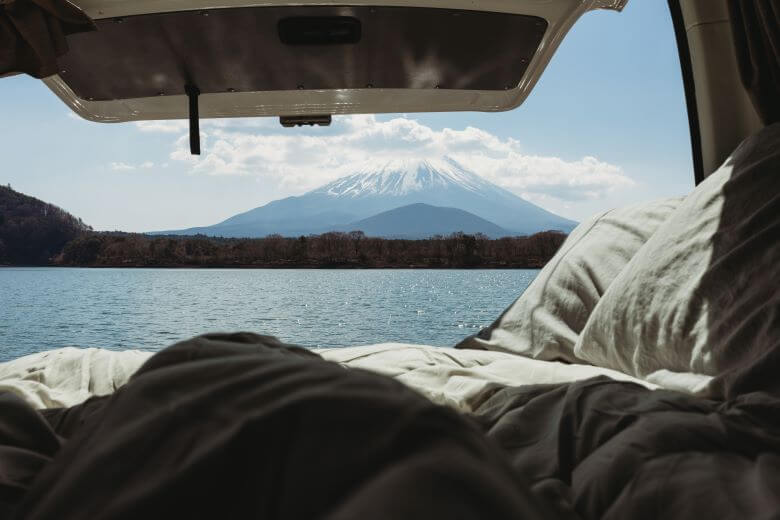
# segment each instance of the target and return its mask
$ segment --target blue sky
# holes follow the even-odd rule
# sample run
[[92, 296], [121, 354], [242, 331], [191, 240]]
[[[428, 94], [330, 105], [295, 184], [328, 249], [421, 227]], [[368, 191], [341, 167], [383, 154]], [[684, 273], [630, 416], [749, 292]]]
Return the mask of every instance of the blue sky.
[[247, 119], [204, 122], [204, 155], [195, 161], [190, 156], [182, 122], [101, 124], [79, 120], [39, 81], [23, 76], [0, 79], [0, 149], [3, 157], [0, 183], [58, 205], [100, 230], [148, 231], [210, 224], [283, 196], [300, 194], [349, 171], [351, 164], [373, 156], [449, 154], [486, 178], [552, 211], [579, 220], [597, 211], [649, 199], [683, 195], [693, 188], [692, 160], [683, 92], [672, 27], [665, 1], [631, 0], [622, 13], [599, 11], [586, 14], [572, 29], [526, 102], [515, 111], [499, 113], [406, 114], [334, 118], [331, 128], [282, 129], [274, 119]]

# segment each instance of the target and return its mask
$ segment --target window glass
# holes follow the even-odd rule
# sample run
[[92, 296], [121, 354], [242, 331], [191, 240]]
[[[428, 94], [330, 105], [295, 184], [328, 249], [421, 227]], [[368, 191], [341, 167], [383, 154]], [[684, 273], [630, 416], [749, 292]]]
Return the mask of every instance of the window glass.
[[282, 128], [277, 119], [202, 120], [202, 156], [190, 156], [186, 121], [99, 124], [81, 120], [39, 81], [21, 75], [0, 80], [0, 104], [4, 123], [0, 128], [0, 263], [11, 266], [0, 271], [0, 360], [67, 345], [87, 347], [159, 349], [179, 339], [214, 330], [251, 330], [308, 346], [338, 346], [398, 341], [450, 346], [492, 322], [527, 286], [577, 223], [602, 210], [650, 200], [685, 195], [694, 185], [685, 101], [671, 20], [665, 3], [634, 0], [621, 12], [599, 11], [586, 14], [572, 29], [526, 102], [512, 112], [336, 116], [329, 127]]

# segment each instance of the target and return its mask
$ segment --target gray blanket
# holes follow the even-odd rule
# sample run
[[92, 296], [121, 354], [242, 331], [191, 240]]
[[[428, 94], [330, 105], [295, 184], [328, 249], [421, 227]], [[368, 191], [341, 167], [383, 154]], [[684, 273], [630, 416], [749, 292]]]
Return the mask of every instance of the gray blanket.
[[516, 472], [530, 481], [532, 491], [541, 499], [589, 519], [627, 519], [654, 518], [675, 519], [780, 518], [780, 400], [765, 392], [747, 393], [726, 402], [711, 401], [676, 392], [661, 390], [651, 391], [637, 385], [599, 377], [571, 384], [504, 388], [496, 393], [478, 409], [477, 414], [488, 436], [503, 448]]
[[729, 394], [739, 393], [726, 401], [712, 401], [672, 391], [655, 390], [602, 377], [566, 384], [498, 388], [469, 417], [434, 404], [390, 378], [326, 362], [311, 352], [252, 334], [208, 335], [178, 344], [152, 356], [126, 385], [110, 396], [93, 398], [72, 408], [37, 411], [11, 394], [0, 395], [0, 518], [279, 518], [380, 518], [586, 518], [777, 518], [780, 514], [780, 399], [769, 391], [773, 378], [755, 376], [747, 393], [725, 381]]

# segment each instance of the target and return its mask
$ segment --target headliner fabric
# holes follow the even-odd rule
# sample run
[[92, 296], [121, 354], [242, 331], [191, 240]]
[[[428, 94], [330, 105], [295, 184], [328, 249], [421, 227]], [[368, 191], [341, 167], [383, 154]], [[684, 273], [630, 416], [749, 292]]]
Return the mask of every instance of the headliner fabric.
[[[97, 21], [98, 31], [68, 38], [72, 51], [59, 62], [68, 71], [60, 76], [81, 99], [108, 100], [184, 94], [186, 84], [194, 85], [203, 93], [370, 88], [504, 90], [518, 85], [537, 50], [547, 27], [546, 21], [540, 17], [489, 12], [413, 7], [358, 6], [296, 6], [292, 5], [213, 9], [142, 15]], [[283, 42], [279, 32], [279, 24], [302, 17], [348, 17], [361, 25], [360, 38], [353, 43], [291, 45]]]
[[[594, 311], [575, 348], [576, 355], [600, 366], [606, 366], [642, 378], [658, 370], [719, 376], [723, 383], [711, 390], [722, 395], [733, 377], [766, 385], [767, 378], [744, 378], [745, 374], [762, 366], [780, 351], [780, 171], [780, 124], [775, 124], [746, 139], [722, 167], [698, 186], [640, 250], [609, 288]], [[776, 390], [780, 390], [780, 383], [774, 382]]]
[[82, 11], [66, 0], [14, 0], [9, 3], [0, 3], [0, 76], [15, 73], [26, 73], [37, 78], [44, 78], [58, 72], [57, 58], [66, 54], [68, 50], [67, 35], [94, 30], [94, 24]]
[[513, 353], [532, 358], [547, 360], [560, 360], [572, 363], [584, 363], [574, 355], [574, 346], [591, 313], [609, 286], [638, 250], [677, 207], [682, 199], [672, 198], [610, 210], [595, 216], [577, 226], [558, 251], [519, 298], [489, 327], [459, 343], [457, 349], [483, 349]]
[[[360, 370], [347, 370], [302, 348], [286, 346], [272, 338], [243, 333], [206, 335], [174, 345], [150, 358], [125, 386], [111, 396], [93, 399], [82, 406], [47, 413], [46, 418], [64, 440], [60, 448], [39, 420], [40, 442], [31, 437], [4, 439], [11, 447], [26, 442], [31, 452], [39, 448], [44, 465], [34, 482], [20, 485], [27, 488], [23, 498], [0, 496], [0, 502], [19, 519], [190, 518], [342, 519], [453, 518], [576, 518], [569, 512], [547, 504], [532, 494], [520, 476], [512, 472], [502, 453], [472, 421], [445, 407], [435, 405], [392, 379]], [[0, 413], [0, 424], [22, 429], [15, 417]], [[7, 468], [14, 458], [0, 449], [0, 467]]]
[[730, 0], [729, 5], [731, 18], [732, 30], [742, 82], [747, 89], [764, 124], [780, 122], [780, 0]]

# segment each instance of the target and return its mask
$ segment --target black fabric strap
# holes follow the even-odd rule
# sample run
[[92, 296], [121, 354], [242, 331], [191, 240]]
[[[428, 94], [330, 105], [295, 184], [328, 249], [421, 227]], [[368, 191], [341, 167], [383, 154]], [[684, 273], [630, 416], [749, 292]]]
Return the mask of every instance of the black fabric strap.
[[193, 85], [185, 85], [185, 91], [188, 97], [189, 107], [189, 120], [190, 146], [191, 154], [196, 155], [200, 155], [199, 111], [198, 100], [200, 93], [199, 89]]

